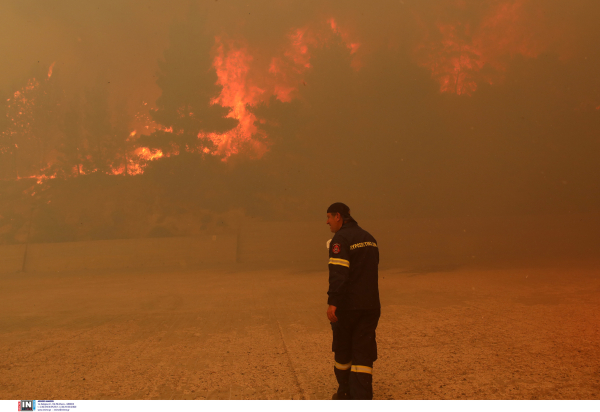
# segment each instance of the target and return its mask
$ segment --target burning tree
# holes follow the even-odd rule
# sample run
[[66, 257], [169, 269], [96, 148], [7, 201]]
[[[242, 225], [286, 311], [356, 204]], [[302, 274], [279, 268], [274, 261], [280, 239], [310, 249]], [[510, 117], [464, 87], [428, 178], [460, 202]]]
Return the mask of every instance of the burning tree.
[[48, 168], [49, 155], [56, 143], [58, 128], [57, 117], [59, 94], [51, 80], [52, 66], [46, 76], [43, 69], [36, 68], [33, 74], [22, 87], [12, 93], [4, 99], [4, 116], [0, 125], [0, 155], [2, 159], [2, 178], [11, 179], [40, 175], [40, 171]]
[[[448, 7], [439, 6], [440, 14], [434, 28], [425, 29], [423, 40], [416, 46], [414, 51], [418, 64], [429, 69], [433, 78], [440, 84], [440, 92], [471, 96], [481, 84], [494, 84], [503, 79], [509, 58], [518, 55], [530, 58], [538, 56], [544, 48], [544, 41], [531, 30], [533, 24], [543, 24], [543, 18], [528, 8], [528, 0], [503, 0], [489, 3], [465, 2], [448, 3]], [[474, 20], [471, 16], [475, 10], [483, 10], [482, 19]]]
[[124, 123], [122, 118], [124, 109], [111, 111], [109, 106], [107, 81], [100, 77], [94, 87], [85, 92], [82, 114], [82, 138], [84, 158], [82, 160], [85, 172], [92, 172], [96, 171], [106, 174], [111, 174], [113, 169], [122, 165], [126, 154], [131, 147], [127, 140], [129, 136], [126, 122]]
[[[222, 133], [237, 126], [237, 120], [225, 117], [229, 110], [217, 104], [212, 104], [212, 99], [219, 94], [220, 88], [217, 84], [217, 76], [212, 66], [211, 51], [215, 40], [204, 33], [205, 24], [197, 12], [190, 15], [188, 22], [173, 24], [170, 34], [170, 46], [164, 53], [164, 58], [160, 60], [157, 82], [162, 92], [156, 103], [156, 109], [151, 113], [153, 120], [164, 127], [149, 136], [143, 136], [138, 140], [138, 144], [166, 154], [176, 154], [187, 159], [193, 154], [200, 154], [212, 151], [214, 147], [210, 139], [199, 137], [211, 133]], [[169, 161], [161, 158], [161, 162]]]

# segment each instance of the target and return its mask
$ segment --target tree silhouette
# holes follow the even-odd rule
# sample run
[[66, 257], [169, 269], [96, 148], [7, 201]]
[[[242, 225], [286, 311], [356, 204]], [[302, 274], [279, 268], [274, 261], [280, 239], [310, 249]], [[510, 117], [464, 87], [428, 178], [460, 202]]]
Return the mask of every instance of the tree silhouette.
[[156, 103], [156, 110], [151, 113], [153, 120], [165, 128], [150, 135], [141, 137], [138, 141], [138, 145], [162, 150], [164, 154], [176, 150], [181, 156], [193, 152], [202, 152], [203, 147], [212, 149], [212, 143], [207, 139], [198, 139], [199, 132], [209, 133], [213, 132], [221, 133], [233, 128], [238, 124], [236, 119], [224, 118], [230, 110], [217, 104], [211, 104], [211, 100], [219, 95], [220, 87], [216, 85], [217, 79], [216, 73], [212, 66], [211, 50], [214, 45], [214, 38], [205, 34], [205, 21], [198, 11], [193, 9], [186, 22], [178, 22], [172, 25], [170, 32], [170, 46], [164, 53], [163, 59], [159, 60], [159, 69], [157, 83], [162, 92]]
[[61, 175], [66, 176], [71, 175], [73, 170], [78, 177], [81, 172], [81, 166], [83, 157], [80, 149], [82, 142], [83, 129], [82, 122], [81, 104], [78, 99], [71, 101], [68, 108], [65, 112], [62, 123], [63, 133], [63, 140], [60, 149], [63, 154], [63, 161], [61, 167], [62, 172]]
[[321, 188], [329, 191], [331, 184], [329, 177], [339, 176], [340, 183], [349, 180], [341, 178], [348, 173], [352, 152], [362, 149], [358, 147], [365, 138], [357, 135], [355, 120], [361, 117], [357, 110], [358, 105], [355, 87], [358, 74], [351, 67], [352, 56], [347, 46], [340, 39], [334, 38], [324, 46], [311, 50], [310, 68], [299, 85], [298, 98], [289, 103], [284, 103], [272, 98], [267, 103], [257, 106], [253, 111], [261, 121], [260, 127], [268, 137], [270, 151], [256, 165], [242, 164], [248, 170], [239, 177], [248, 182], [256, 182], [251, 185], [240, 185], [245, 188], [252, 187], [261, 191], [260, 196], [254, 195], [257, 199], [268, 199], [272, 211], [279, 214], [289, 214], [296, 217], [302, 214], [311, 215], [319, 210], [315, 199], [322, 195]]

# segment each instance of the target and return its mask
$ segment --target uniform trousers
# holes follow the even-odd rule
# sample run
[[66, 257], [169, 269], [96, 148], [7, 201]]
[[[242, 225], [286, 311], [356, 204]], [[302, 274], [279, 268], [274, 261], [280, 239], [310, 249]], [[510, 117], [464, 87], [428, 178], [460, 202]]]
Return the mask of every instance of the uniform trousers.
[[339, 321], [331, 323], [333, 338], [332, 350], [335, 354], [335, 361], [334, 372], [339, 385], [337, 399], [373, 399], [372, 378], [373, 363], [377, 359], [376, 330], [380, 316], [380, 309], [368, 310], [349, 310], [337, 309], [335, 314]]

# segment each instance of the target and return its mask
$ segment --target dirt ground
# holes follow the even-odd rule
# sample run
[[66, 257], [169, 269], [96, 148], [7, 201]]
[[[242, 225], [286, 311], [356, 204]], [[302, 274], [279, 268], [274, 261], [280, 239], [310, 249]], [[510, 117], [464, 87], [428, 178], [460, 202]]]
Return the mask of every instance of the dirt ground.
[[[327, 268], [256, 268], [234, 265], [199, 269], [113, 270], [60, 273], [23, 273], [0, 276], [0, 399], [329, 399], [335, 389], [330, 325], [326, 317]], [[377, 331], [379, 358], [374, 367], [374, 394], [376, 399], [600, 399], [600, 270], [598, 262], [545, 263], [488, 268], [446, 266], [390, 268], [380, 270], [382, 317]]]

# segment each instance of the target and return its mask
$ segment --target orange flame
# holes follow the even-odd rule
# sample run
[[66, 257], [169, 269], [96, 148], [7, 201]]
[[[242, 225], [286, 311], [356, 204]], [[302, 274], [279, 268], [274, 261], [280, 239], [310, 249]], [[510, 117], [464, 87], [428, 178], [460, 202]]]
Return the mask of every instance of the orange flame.
[[[293, 29], [289, 36], [290, 43], [288, 48], [282, 52], [283, 56], [272, 58], [266, 74], [258, 72], [252, 65], [254, 59], [246, 47], [241, 47], [232, 41], [225, 43], [220, 37], [216, 37], [216, 54], [213, 63], [218, 79], [217, 84], [222, 86], [221, 93], [211, 102], [231, 109], [227, 117], [239, 120], [238, 127], [224, 133], [199, 133], [198, 138], [207, 137], [218, 147], [213, 154], [220, 155], [225, 160], [231, 155], [239, 153], [243, 145], [251, 149], [250, 155], [259, 158], [268, 150], [266, 140], [267, 136], [256, 127], [257, 117], [248, 109], [274, 96], [282, 102], [290, 102], [302, 81], [302, 74], [311, 67], [310, 47], [320, 47], [331, 38], [332, 33], [340, 37], [346, 44], [351, 54], [355, 54], [361, 44], [352, 40], [348, 32], [341, 30], [333, 18], [326, 21], [330, 30], [311, 30], [307, 27]], [[360, 65], [356, 59], [352, 66], [357, 69]]]
[[249, 144], [253, 149], [257, 157], [261, 156], [267, 151], [264, 143], [258, 140], [259, 134], [255, 125], [256, 116], [249, 111], [248, 107], [256, 104], [261, 100], [264, 90], [255, 85], [250, 84], [248, 80], [248, 73], [253, 59], [246, 48], [239, 48], [231, 41], [225, 51], [225, 45], [221, 39], [217, 37], [216, 55], [213, 62], [218, 78], [217, 82], [222, 88], [220, 95], [212, 100], [212, 104], [218, 104], [224, 107], [229, 107], [230, 111], [227, 117], [237, 119], [239, 123], [235, 128], [222, 134], [212, 133], [200, 133], [197, 137], [208, 137], [217, 147], [215, 154], [222, 155], [224, 159], [239, 152], [242, 145]]
[[312, 67], [310, 63], [309, 45], [313, 46], [317, 43], [315, 38], [308, 32], [308, 28], [301, 28], [293, 30], [289, 36], [290, 42], [289, 48], [285, 50], [282, 57], [273, 57], [270, 64], [268, 71], [271, 76], [273, 95], [282, 102], [290, 102], [293, 98], [294, 93], [298, 90], [298, 86], [301, 82], [301, 78], [304, 72]]
[[[538, 57], [544, 47], [531, 37], [523, 8], [526, 0], [503, 1], [483, 18], [480, 24], [474, 27], [458, 22], [437, 24], [437, 36], [440, 40], [432, 40], [419, 45], [415, 50], [419, 65], [430, 69], [433, 78], [440, 84], [440, 92], [454, 93], [458, 95], [470, 95], [478, 89], [479, 84], [484, 83], [492, 84], [501, 79], [506, 67], [508, 58], [518, 55], [530, 58]], [[483, 68], [489, 68], [485, 74]]]
[[134, 152], [135, 155], [139, 157], [139, 159], [149, 161], [160, 158], [164, 156], [163, 152], [159, 149], [157, 149], [153, 150], [146, 147], [138, 147]]
[[173, 131], [172, 127], [167, 128], [155, 122], [151, 117], [150, 112], [156, 109], [150, 107], [147, 102], [142, 102], [142, 107], [140, 107], [134, 116], [131, 126], [133, 130], [130, 134], [130, 139], [136, 136], [145, 135], [149, 135], [153, 133], [157, 130], [163, 130], [161, 131], [172, 133]]
[[57, 178], [56, 177], [56, 173], [50, 175], [41, 174], [37, 175], [33, 175], [24, 177], [17, 177], [16, 180], [31, 179], [36, 179], [36, 184], [41, 184], [48, 180]]
[[138, 147], [128, 156], [127, 165], [121, 165], [112, 169], [110, 174], [115, 175], [121, 175], [125, 174], [132, 175], [136, 175], [143, 174], [144, 169], [150, 161], [164, 157], [165, 157], [164, 153], [159, 149], [152, 150], [147, 147]]
[[[250, 157], [260, 158], [268, 149], [267, 135], [257, 127], [257, 122], [263, 122], [252, 113], [251, 108], [273, 96], [283, 102], [291, 102], [303, 83], [302, 75], [308, 70], [312, 68], [310, 50], [322, 46], [334, 36], [338, 36], [345, 42], [351, 54], [355, 55], [361, 44], [353, 40], [347, 31], [341, 29], [334, 18], [322, 22], [318, 28], [308, 26], [294, 29], [290, 32], [288, 46], [279, 52], [276, 57], [272, 57], [268, 67], [257, 66], [247, 46], [242, 43], [215, 38], [215, 53], [213, 65], [217, 75], [217, 84], [222, 87], [220, 94], [212, 99], [211, 104], [217, 104], [229, 109], [228, 117], [238, 120], [238, 126], [224, 133], [200, 133], [197, 138], [208, 138], [217, 146], [214, 151], [204, 148], [202, 153], [220, 156], [225, 160], [244, 149]], [[26, 118], [31, 111], [29, 105], [33, 105], [33, 95], [27, 94], [40, 84], [33, 78], [27, 86], [16, 92], [9, 100], [9, 117], [15, 126], [2, 133], [21, 134], [26, 127], [30, 127], [30, 123]], [[125, 164], [114, 166], [108, 174], [141, 174], [148, 163], [154, 160], [178, 154], [178, 147], [168, 153], [143, 147], [138, 147], [126, 156]], [[157, 124], [152, 118], [148, 104], [144, 103], [144, 107], [135, 115], [127, 140], [134, 141], [142, 135], [148, 135], [158, 130], [173, 134], [173, 128]], [[73, 166], [72, 175], [86, 174], [83, 165]], [[57, 177], [41, 174], [33, 176], [40, 182]], [[47, 79], [51, 79], [55, 62], [48, 67]], [[5, 152], [9, 149], [0, 147], [0, 151]], [[88, 174], [97, 170], [88, 170]], [[16, 141], [13, 146], [18, 147]]]

